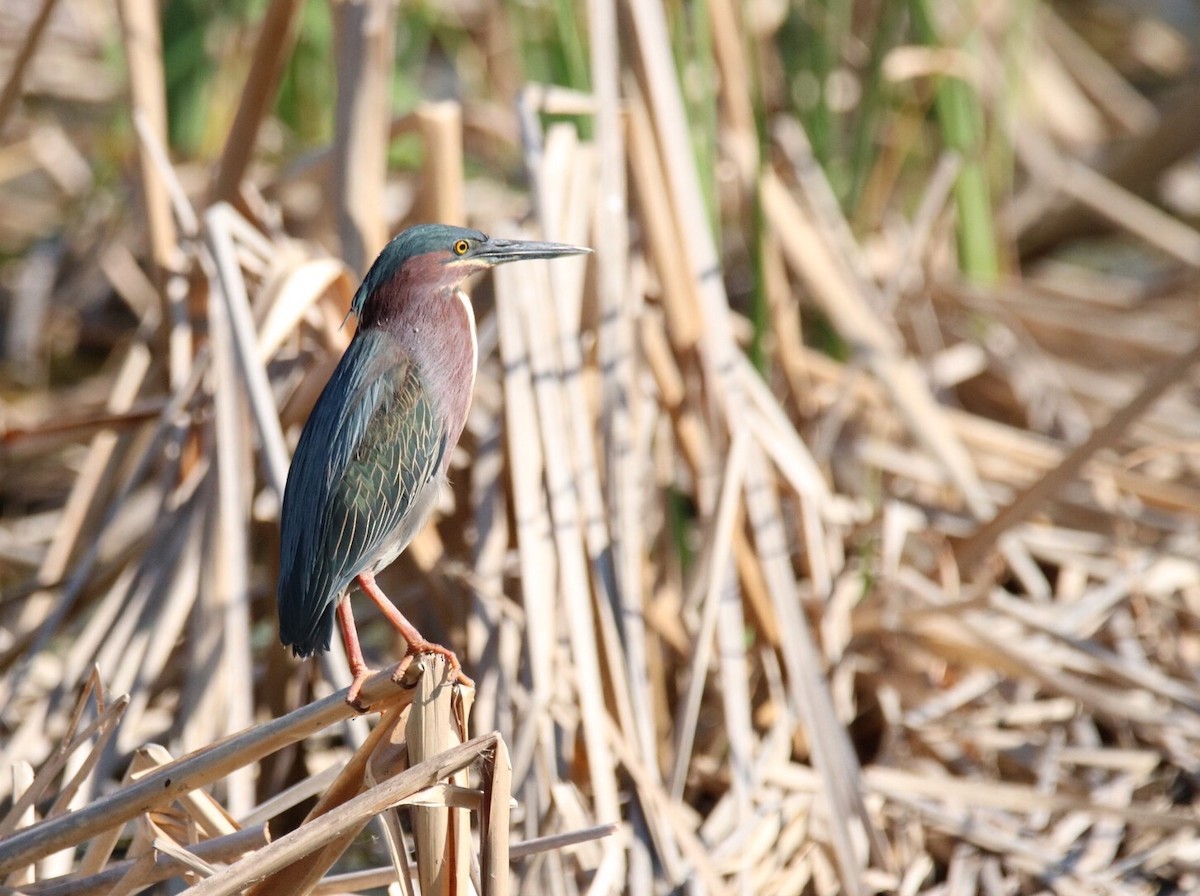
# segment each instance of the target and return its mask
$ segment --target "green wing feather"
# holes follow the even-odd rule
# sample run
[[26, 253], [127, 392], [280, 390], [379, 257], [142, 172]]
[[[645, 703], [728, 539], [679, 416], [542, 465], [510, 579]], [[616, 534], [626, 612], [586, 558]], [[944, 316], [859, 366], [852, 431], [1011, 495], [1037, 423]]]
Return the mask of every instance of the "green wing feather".
[[316, 404], [301, 436], [290, 470], [282, 509], [281, 568], [277, 597], [281, 640], [301, 656], [330, 647], [335, 602], [358, 574], [369, 569], [380, 556], [407, 544], [421, 521], [413, 510], [428, 505], [444, 456], [446, 440], [417, 369], [388, 333], [375, 330], [358, 332]]

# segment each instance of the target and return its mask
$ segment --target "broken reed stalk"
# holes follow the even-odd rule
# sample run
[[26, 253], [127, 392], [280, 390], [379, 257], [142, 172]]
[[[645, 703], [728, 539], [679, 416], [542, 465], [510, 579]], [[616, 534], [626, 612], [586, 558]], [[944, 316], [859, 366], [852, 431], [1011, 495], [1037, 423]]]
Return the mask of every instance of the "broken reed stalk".
[[[366, 824], [375, 816], [411, 802], [417, 841], [417, 869], [423, 892], [457, 896], [470, 892], [472, 842], [467, 808], [480, 812], [484, 896], [505, 896], [509, 891], [509, 814], [511, 771], [506, 747], [497, 733], [464, 743], [472, 692], [449, 678], [444, 657], [427, 655], [367, 680], [362, 698], [383, 710], [383, 716], [297, 830], [268, 844], [263, 824], [241, 831], [225, 810], [200, 788], [351, 714], [343, 692], [179, 760], [173, 760], [158, 746], [140, 750], [121, 789], [81, 810], [47, 820], [0, 841], [0, 873], [30, 885], [34, 879], [17, 871], [52, 851], [91, 841], [87, 854], [72, 880], [47, 880], [30, 892], [72, 894], [108, 891], [118, 879], [126, 886], [144, 886], [190, 868], [206, 878], [191, 892], [203, 894], [311, 892]], [[170, 818], [169, 806], [179, 803], [203, 838], [194, 846], [176, 843], [153, 817]], [[140, 819], [129, 861], [104, 868], [125, 822]], [[127, 704], [120, 699], [77, 737], [82, 741]], [[482, 759], [482, 792], [469, 789], [465, 769]], [[140, 837], [164, 856], [134, 858]], [[237, 858], [232, 864], [218, 871], [203, 859]], [[559, 847], [569, 841], [527, 845], [526, 851]], [[611, 833], [610, 828], [576, 836], [576, 842]], [[395, 871], [407, 876], [407, 856], [398, 856]], [[45, 789], [32, 779], [26, 789], [32, 798]], [[39, 774], [46, 781], [59, 769], [52, 763]], [[108, 741], [103, 735], [92, 752], [97, 755]], [[9, 815], [15, 821], [22, 810], [19, 803]], [[64, 788], [60, 803], [72, 793]], [[87, 774], [87, 762], [76, 779]]]
[[424, 154], [422, 165], [420, 192], [420, 219], [458, 226], [467, 226], [464, 177], [462, 108], [460, 103], [450, 100], [438, 102], [426, 102], [419, 105], [414, 113], [422, 139]]
[[[397, 704], [385, 709], [379, 722], [343, 767], [306, 817], [304, 823], [309, 824], [352, 799], [364, 789], [367, 769], [380, 745], [385, 744], [401, 718], [407, 705]], [[275, 893], [305, 893], [315, 887], [352, 841], [370, 820], [365, 818], [361, 825], [352, 825], [318, 848], [258, 881], [248, 889], [248, 896], [268, 896]], [[407, 688], [415, 687], [415, 682], [405, 680]], [[408, 671], [412, 674], [418, 667], [414, 664]]]
[[[0, 874], [91, 838], [177, 797], [218, 780], [235, 770], [356, 714], [345, 702], [345, 689], [264, 724], [257, 725], [179, 759], [123, 788], [77, 810], [18, 831], [0, 843]], [[380, 672], [368, 679], [363, 688], [363, 700], [378, 706], [410, 702], [413, 695], [411, 688], [400, 687], [392, 681], [393, 673], [402, 674], [409, 666], [407, 658], [398, 667]]]
[[[408, 761], [414, 764], [431, 759], [465, 741], [473, 689], [463, 689], [451, 678], [445, 656], [433, 654], [421, 657], [427, 669], [418, 684], [403, 732]], [[463, 810], [428, 806], [415, 806], [411, 809], [416, 851], [417, 870], [421, 894], [444, 894], [448, 896], [465, 896], [469, 891], [469, 857], [471, 842], [469, 819]], [[466, 787], [465, 774], [460, 773], [451, 780], [455, 786]]]
[[500, 735], [494, 733], [478, 737], [416, 765], [386, 782], [367, 790], [340, 806], [215, 874], [192, 889], [193, 896], [233, 896], [264, 875], [278, 870], [329, 842], [361, 827], [373, 817], [394, 806], [411, 801], [449, 775], [467, 768], [493, 750]]

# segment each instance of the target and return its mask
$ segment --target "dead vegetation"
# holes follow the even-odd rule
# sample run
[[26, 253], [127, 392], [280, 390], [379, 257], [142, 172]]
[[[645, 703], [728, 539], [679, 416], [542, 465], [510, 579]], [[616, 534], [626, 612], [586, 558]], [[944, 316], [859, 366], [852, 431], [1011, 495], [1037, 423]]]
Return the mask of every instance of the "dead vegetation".
[[[1153, 894], [1196, 890], [1200, 543], [1197, 279], [1195, 61], [1165, 21], [1137, 20], [1162, 70], [1152, 103], [1113, 65], [1118, 52], [1042, 5], [911, 2], [903, 41], [882, 5], [859, 3], [853, 29], [800, 4], [812, 28], [826, 23], [840, 83], [888, 90], [894, 101], [868, 121], [872, 152], [848, 176], [788, 95], [804, 84], [787, 56], [796, 23], [768, 5], [708, 0], [704, 52], [681, 62], [677, 5], [586, 3], [587, 90], [522, 83], [518, 14], [454, 4], [455, 67], [473, 93], [384, 116], [396, 51], [389, 3], [337, 4], [335, 137], [307, 156], [283, 152], [271, 105], [300, 35], [301, 2], [272, 0], [225, 85], [237, 84], [224, 141], [202, 161], [171, 158], [157, 3], [38, 0], [2, 25], [0, 244], [5, 301], [0, 506], [0, 881], [22, 894], [138, 893], [172, 878], [198, 893], [492, 892], [921, 893]], [[349, 682], [341, 656], [299, 665], [277, 643], [274, 618], [277, 506], [292, 444], [348, 335], [342, 320], [362, 268], [404, 223], [437, 219], [593, 246], [591, 259], [500, 271], [475, 287], [481, 362], [474, 407], [442, 513], [383, 580], [422, 629], [457, 647], [477, 692], [442, 687], [438, 664], [383, 671], [364, 691], [381, 715], [358, 720], [336, 690]], [[417, 170], [385, 166], [389, 145], [416, 137], [423, 155]], [[365, 648], [383, 664], [403, 649], [364, 619]], [[118, 45], [123, 68], [104, 64], [106, 40]]]

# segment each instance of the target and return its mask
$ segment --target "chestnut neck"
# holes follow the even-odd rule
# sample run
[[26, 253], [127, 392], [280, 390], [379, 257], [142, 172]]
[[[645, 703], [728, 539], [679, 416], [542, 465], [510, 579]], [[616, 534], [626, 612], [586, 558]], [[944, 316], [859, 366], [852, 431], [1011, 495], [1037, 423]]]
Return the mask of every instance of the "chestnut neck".
[[359, 322], [360, 329], [380, 329], [394, 339], [398, 351], [415, 363], [439, 420], [443, 421], [448, 442], [445, 464], [464, 427], [473, 389], [477, 360], [474, 316], [469, 301], [458, 285], [461, 275], [452, 276], [442, 262], [431, 254], [409, 258], [387, 281], [379, 283], [365, 298]]

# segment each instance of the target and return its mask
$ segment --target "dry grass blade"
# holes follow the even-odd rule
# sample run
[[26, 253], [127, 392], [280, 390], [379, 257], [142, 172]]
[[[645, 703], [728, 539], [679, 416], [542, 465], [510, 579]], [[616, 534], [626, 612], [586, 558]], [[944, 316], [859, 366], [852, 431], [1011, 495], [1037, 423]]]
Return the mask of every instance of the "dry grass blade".
[[705, 553], [711, 567], [703, 581], [707, 581], [702, 617], [696, 639], [696, 649], [693, 655], [688, 687], [677, 723], [678, 741], [675, 746], [676, 765], [670, 780], [670, 791], [677, 800], [681, 797], [688, 769], [691, 763], [697, 719], [714, 647], [713, 641], [725, 590], [731, 587], [730, 578], [731, 540], [738, 509], [737, 497], [744, 483], [745, 469], [750, 445], [748, 436], [744, 433], [736, 436], [724, 474]]
[[334, 259], [311, 259], [297, 265], [277, 284], [257, 331], [258, 348], [257, 353], [260, 361], [265, 362], [275, 355], [308, 313], [310, 308], [335, 286], [340, 290], [342, 300], [338, 305], [348, 307], [354, 289], [343, 263]]
[[751, 462], [746, 485], [747, 512], [761, 557], [765, 558], [764, 571], [782, 633], [784, 663], [794, 688], [790, 699], [810, 738], [815, 766], [823, 770], [833, 842], [845, 886], [855, 891], [864, 889], [862, 870], [868, 849], [876, 860], [885, 863], [888, 859], [875, 824], [866, 811], [859, 782], [860, 768], [844, 729], [836, 723], [837, 717], [811, 633], [800, 613], [796, 583], [783, 561], [787, 548], [780, 543], [782, 532], [778, 499]]
[[1200, 359], [1200, 342], [1190, 350], [1153, 371], [1137, 394], [1048, 473], [1040, 478], [966, 541], [958, 552], [960, 563], [968, 567], [976, 564], [1004, 532], [1035, 513], [1038, 507], [1050, 500], [1067, 484], [1077, 476], [1087, 462], [1099, 452], [1111, 445], [1170, 388], [1181, 382]]
[[1037, 179], [1050, 184], [1084, 206], [1097, 212], [1114, 224], [1194, 268], [1200, 266], [1200, 233], [1077, 161], [1061, 161], [1054, 152], [1031, 136], [1016, 143], [1023, 158]]
[[[203, 698], [212, 711], [212, 718], [224, 720], [214, 733], [218, 736], [248, 726], [252, 720], [251, 694], [252, 668], [249, 645], [249, 520], [244, 510], [250, 505], [244, 493], [249, 446], [241, 422], [243, 413], [235, 357], [233, 331], [223, 304], [222, 291], [214, 287], [210, 293], [209, 314], [216, 380], [214, 401], [215, 425], [217, 510], [206, 567], [212, 577], [204, 576], [201, 593], [211, 599], [208, 629], [220, 631], [219, 646], [212, 656], [214, 681], [223, 687], [207, 688]], [[247, 772], [239, 769], [230, 780], [230, 807], [234, 815], [245, 814], [252, 807], [252, 782]], [[213, 700], [218, 694], [225, 699]]]
[[246, 386], [259, 437], [262, 441], [266, 473], [277, 496], [282, 496], [287, 473], [288, 454], [271, 390], [270, 380], [259, 353], [259, 345], [243, 278], [236, 260], [236, 249], [231, 231], [231, 218], [237, 214], [231, 207], [223, 204], [211, 208], [205, 217], [205, 228], [221, 284], [220, 296], [224, 301], [229, 330], [242, 380]]

